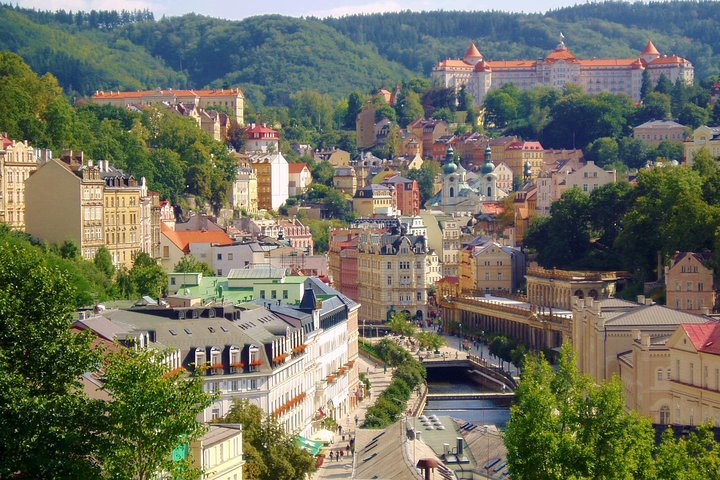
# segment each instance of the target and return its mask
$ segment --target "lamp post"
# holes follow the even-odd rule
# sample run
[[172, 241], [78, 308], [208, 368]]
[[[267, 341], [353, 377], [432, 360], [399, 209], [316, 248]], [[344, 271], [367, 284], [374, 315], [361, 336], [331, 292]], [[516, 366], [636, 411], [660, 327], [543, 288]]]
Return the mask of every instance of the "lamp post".
[[462, 351], [462, 324], [460, 321], [459, 326], [459, 345], [458, 350]]

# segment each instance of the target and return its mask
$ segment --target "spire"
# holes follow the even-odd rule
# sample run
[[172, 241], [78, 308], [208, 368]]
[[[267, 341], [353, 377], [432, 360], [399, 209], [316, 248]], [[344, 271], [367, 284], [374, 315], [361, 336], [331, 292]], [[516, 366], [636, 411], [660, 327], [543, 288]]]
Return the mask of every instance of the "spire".
[[472, 65], [476, 64], [483, 59], [483, 56], [477, 48], [474, 42], [470, 44], [463, 57], [463, 60], [467, 63]]
[[648, 40], [648, 42], [645, 47], [643, 51], [642, 50], [641, 55], [660, 55], [659, 51], [656, 48], [651, 40]]
[[493, 172], [496, 166], [492, 163], [491, 154], [491, 149], [489, 143], [488, 143], [485, 150], [485, 161], [481, 168], [481, 175], [485, 175], [489, 174]]

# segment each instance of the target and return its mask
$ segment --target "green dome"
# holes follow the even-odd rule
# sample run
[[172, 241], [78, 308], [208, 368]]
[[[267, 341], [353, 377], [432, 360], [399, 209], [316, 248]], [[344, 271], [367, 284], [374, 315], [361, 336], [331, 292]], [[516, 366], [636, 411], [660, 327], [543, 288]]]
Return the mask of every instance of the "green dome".
[[482, 165], [481, 169], [481, 173], [482, 175], [486, 175], [493, 172], [495, 168], [495, 166], [491, 161], [487, 161]]
[[444, 174], [448, 175], [456, 172], [458, 167], [457, 166], [453, 161], [449, 161], [451, 162], [444, 164], [443, 169]]

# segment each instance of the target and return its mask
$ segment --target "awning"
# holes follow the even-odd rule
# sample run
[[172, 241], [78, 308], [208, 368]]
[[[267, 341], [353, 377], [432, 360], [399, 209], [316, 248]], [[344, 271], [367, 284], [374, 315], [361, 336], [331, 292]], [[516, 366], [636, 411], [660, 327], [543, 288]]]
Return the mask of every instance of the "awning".
[[314, 456], [318, 454], [322, 448], [323, 445], [322, 442], [315, 441], [302, 436], [296, 437], [296, 442], [298, 446], [308, 452]]

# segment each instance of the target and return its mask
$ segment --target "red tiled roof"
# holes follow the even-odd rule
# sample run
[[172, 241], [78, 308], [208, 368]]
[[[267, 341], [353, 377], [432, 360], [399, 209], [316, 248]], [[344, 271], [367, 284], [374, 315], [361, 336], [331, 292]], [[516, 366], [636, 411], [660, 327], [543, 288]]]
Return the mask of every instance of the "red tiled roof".
[[202, 97], [215, 96], [219, 97], [223, 96], [242, 95], [241, 89], [236, 89], [186, 90], [176, 90], [172, 89], [162, 90], [156, 90], [113, 92], [98, 91], [91, 98], [96, 99], [127, 98], [150, 96], [159, 94], [166, 95], [173, 94], [177, 96], [200, 96]]
[[288, 165], [289, 173], [292, 174], [297, 174], [301, 173], [303, 169], [307, 167], [307, 163], [289, 163]]
[[686, 62], [686, 59], [675, 55], [671, 55], [673, 56], [661, 57], [656, 59], [647, 64], [651, 66], [657, 65], [682, 63]]
[[4, 132], [0, 138], [1, 141], [2, 139], [2, 148], [4, 149], [12, 145], [14, 143], [13, 142]]
[[482, 55], [477, 48], [474, 42], [473, 42], [468, 48], [465, 53], [463, 58], [482, 58]]
[[648, 42], [641, 54], [644, 55], [648, 54], [659, 55], [658, 51], [651, 40], [648, 40]]
[[223, 230], [200, 230], [178, 231], [174, 231], [163, 222], [161, 225], [161, 232], [174, 244], [181, 250], [186, 253], [190, 252], [189, 247], [191, 243], [209, 243], [221, 245], [229, 245], [234, 242]]
[[523, 142], [517, 141], [510, 144], [507, 148], [507, 150], [544, 150], [540, 142], [534, 141], [527, 141]]
[[546, 61], [557, 61], [561, 60], [573, 62], [578, 61], [574, 55], [570, 50], [565, 47], [559, 47], [554, 50], [547, 56]]
[[720, 355], [720, 322], [710, 322], [702, 324], [680, 324], [695, 347], [699, 352], [708, 353], [716, 355]]
[[457, 276], [448, 276], [441, 278], [437, 283], [459, 284], [459, 277]]
[[248, 128], [246, 131], [248, 134], [253, 133], [274, 133], [276, 136], [278, 132], [261, 124], [257, 124]]
[[485, 62], [493, 69], [531, 69], [536, 67], [538, 61], [532, 60], [504, 60], [500, 61], [491, 61]]

